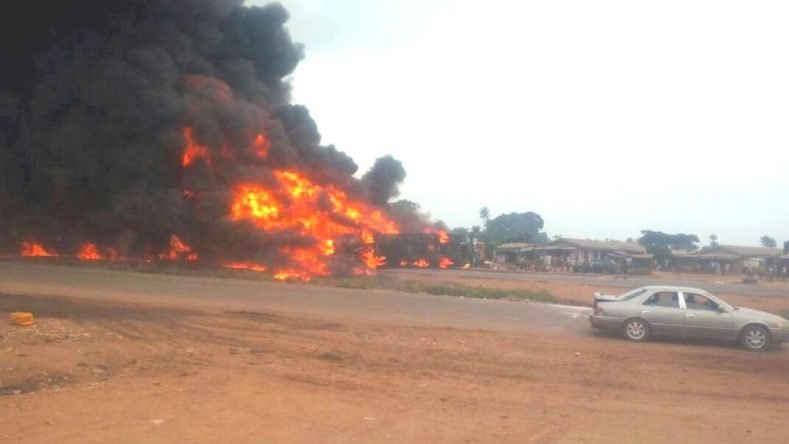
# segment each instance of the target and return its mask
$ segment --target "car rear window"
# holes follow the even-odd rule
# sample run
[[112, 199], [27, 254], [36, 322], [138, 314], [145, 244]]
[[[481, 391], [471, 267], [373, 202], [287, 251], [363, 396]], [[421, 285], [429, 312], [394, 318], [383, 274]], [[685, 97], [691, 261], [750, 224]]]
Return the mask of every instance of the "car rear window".
[[649, 305], [662, 307], [679, 308], [679, 298], [677, 292], [668, 292], [664, 291], [655, 293], [648, 298], [642, 303], [645, 305]]
[[626, 301], [632, 299], [641, 295], [645, 293], [647, 290], [643, 288], [639, 288], [641, 289], [636, 289], [629, 292], [625, 293], [618, 298], [621, 301]]

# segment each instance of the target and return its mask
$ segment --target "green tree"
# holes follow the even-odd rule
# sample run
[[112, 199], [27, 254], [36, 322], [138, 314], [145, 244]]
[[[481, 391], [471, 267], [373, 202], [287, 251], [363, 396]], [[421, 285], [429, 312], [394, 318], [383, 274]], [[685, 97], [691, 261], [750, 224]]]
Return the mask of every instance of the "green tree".
[[777, 247], [777, 243], [775, 239], [767, 235], [765, 235], [760, 238], [760, 242], [763, 247], [768, 248], [775, 248]]
[[668, 234], [660, 231], [642, 230], [642, 236], [638, 239], [638, 243], [644, 247], [659, 263], [670, 258], [672, 250], [678, 250], [695, 251], [699, 247], [695, 244], [700, 242], [699, 238], [695, 235], [682, 233], [676, 234]]
[[668, 234], [660, 231], [642, 230], [642, 235], [637, 242], [648, 250], [653, 249], [662, 249], [679, 250], [694, 251], [699, 248], [696, 244], [700, 242], [698, 236], [691, 234], [686, 234], [682, 233], [676, 234]]
[[717, 247], [718, 245], [718, 236], [715, 234], [711, 234], [709, 237], [710, 243], [710, 247]]
[[539, 214], [532, 212], [525, 213], [517, 213], [503, 214], [493, 219], [489, 220], [487, 228], [487, 235], [489, 243], [493, 247], [508, 242], [536, 242], [540, 240], [545, 240], [539, 235], [545, 223]]

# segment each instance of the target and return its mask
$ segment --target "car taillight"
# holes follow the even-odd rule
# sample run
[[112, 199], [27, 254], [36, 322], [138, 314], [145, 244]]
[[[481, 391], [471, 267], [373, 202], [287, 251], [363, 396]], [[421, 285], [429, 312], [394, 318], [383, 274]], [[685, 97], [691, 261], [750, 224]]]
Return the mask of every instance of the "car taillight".
[[602, 307], [603, 306], [597, 305], [594, 309], [594, 314], [597, 315], [604, 315], [604, 311]]

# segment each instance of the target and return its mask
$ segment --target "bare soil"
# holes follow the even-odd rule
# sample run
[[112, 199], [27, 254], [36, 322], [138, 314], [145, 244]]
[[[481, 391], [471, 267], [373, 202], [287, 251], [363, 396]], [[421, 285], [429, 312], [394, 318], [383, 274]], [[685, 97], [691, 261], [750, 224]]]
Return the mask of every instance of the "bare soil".
[[[789, 353], [786, 347], [767, 353], [748, 353], [729, 345], [661, 342], [633, 344], [611, 336], [510, 332], [411, 326], [324, 316], [313, 317], [269, 311], [225, 310], [188, 303], [160, 305], [150, 303], [0, 294], [0, 316], [21, 306], [37, 314], [37, 325], [26, 328], [0, 323], [0, 442], [118, 443], [291, 442], [496, 442], [531, 443], [690, 442], [781, 442], [789, 439]], [[562, 286], [551, 291], [587, 297], [589, 289]]]

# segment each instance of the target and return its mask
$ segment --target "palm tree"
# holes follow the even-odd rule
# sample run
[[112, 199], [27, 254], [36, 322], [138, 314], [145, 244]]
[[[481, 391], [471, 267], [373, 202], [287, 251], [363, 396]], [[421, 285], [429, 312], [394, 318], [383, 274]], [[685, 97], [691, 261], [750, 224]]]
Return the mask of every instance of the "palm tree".
[[490, 213], [489, 209], [486, 207], [482, 207], [479, 211], [479, 216], [483, 221], [483, 226], [486, 230], [487, 229], [488, 221], [489, 221]]

